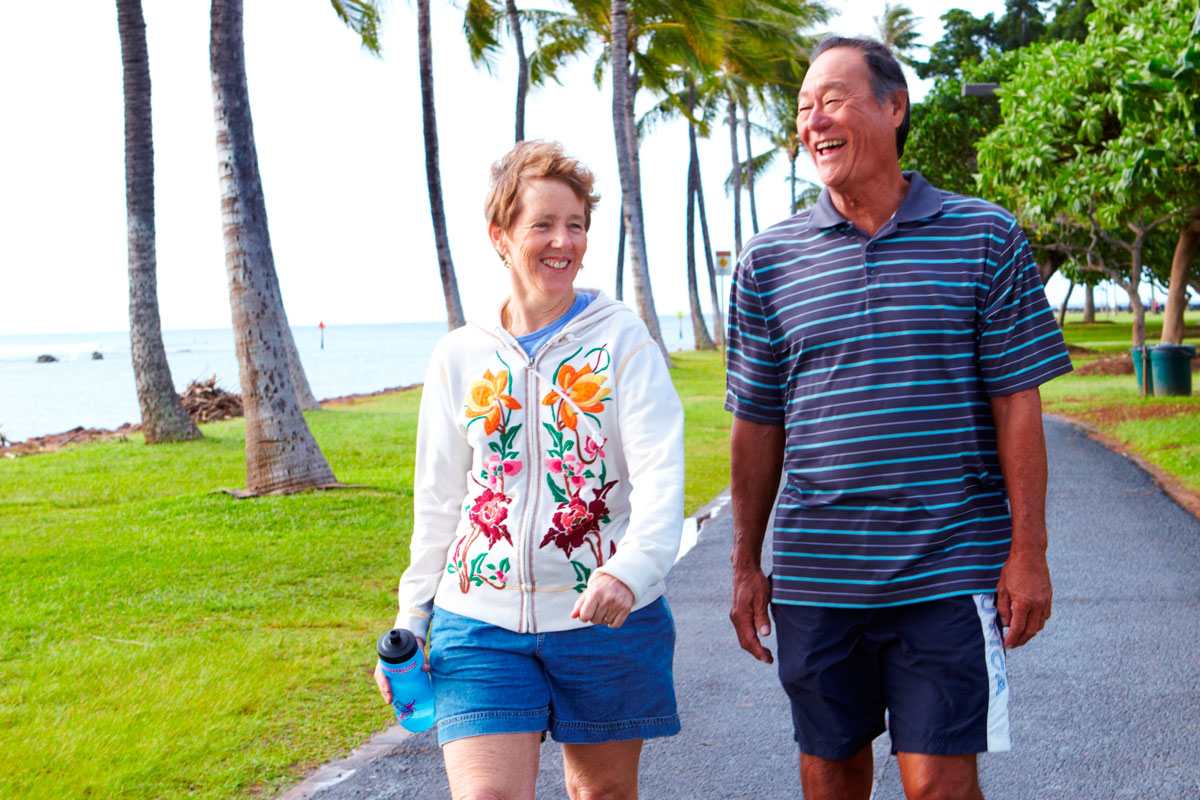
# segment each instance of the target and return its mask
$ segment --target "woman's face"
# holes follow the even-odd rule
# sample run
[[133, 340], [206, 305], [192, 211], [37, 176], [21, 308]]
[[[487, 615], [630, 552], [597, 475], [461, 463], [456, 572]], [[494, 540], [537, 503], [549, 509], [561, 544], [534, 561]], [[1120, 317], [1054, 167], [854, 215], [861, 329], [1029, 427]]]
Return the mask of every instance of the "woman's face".
[[574, 297], [573, 283], [587, 248], [587, 234], [585, 228], [584, 203], [565, 183], [550, 179], [534, 179], [526, 182], [519, 194], [519, 212], [510, 230], [505, 231], [493, 222], [489, 226], [489, 234], [498, 252], [509, 261], [514, 300], [541, 304], [567, 300]]

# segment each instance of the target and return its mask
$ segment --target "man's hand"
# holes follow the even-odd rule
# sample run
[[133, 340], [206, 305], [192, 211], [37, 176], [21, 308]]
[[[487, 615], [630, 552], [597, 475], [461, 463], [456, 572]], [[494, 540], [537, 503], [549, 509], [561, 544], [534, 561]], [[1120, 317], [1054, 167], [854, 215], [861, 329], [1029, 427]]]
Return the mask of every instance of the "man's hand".
[[760, 569], [753, 567], [739, 568], [735, 566], [733, 578], [733, 589], [730, 615], [740, 646], [760, 661], [769, 664], [773, 663], [773, 657], [769, 649], [762, 645], [759, 636], [770, 636], [771, 626], [768, 611], [770, 596], [769, 581]]
[[1002, 569], [997, 589], [997, 611], [1002, 625], [1010, 628], [1004, 640], [1005, 647], [1010, 649], [1022, 646], [1031, 640], [1044, 626], [1051, 615], [1052, 589], [1048, 565], [1044, 554], [1023, 555], [1013, 552]]

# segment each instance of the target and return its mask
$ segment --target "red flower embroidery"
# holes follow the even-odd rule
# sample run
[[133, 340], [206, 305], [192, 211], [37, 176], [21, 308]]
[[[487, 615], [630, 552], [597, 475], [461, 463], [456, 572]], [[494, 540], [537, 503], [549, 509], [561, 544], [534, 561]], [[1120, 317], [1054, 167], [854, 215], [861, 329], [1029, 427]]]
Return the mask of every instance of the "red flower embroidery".
[[[588, 503], [575, 496], [567, 502], [559, 504], [558, 510], [552, 517], [552, 527], [547, 532], [540, 547], [544, 547], [551, 543], [563, 550], [569, 559], [575, 549], [582, 548], [587, 542], [596, 556], [598, 566], [603, 562], [599, 548], [599, 531], [601, 522], [606, 520], [609, 510], [605, 502], [605, 496], [618, 481], [613, 480], [606, 484], [600, 489], [593, 489], [594, 499]], [[593, 536], [596, 541], [588, 543], [588, 536]]]
[[476, 497], [469, 512], [469, 517], [476, 529], [482, 532], [488, 540], [490, 550], [502, 537], [511, 545], [512, 541], [507, 527], [504, 523], [507, 517], [510, 500], [501, 492], [497, 492], [489, 488]]

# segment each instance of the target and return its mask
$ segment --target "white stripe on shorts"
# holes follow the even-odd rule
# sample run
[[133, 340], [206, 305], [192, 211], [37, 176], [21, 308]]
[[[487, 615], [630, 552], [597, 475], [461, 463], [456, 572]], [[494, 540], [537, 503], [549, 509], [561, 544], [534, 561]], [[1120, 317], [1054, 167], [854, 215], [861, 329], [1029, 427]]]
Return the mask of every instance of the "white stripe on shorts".
[[1009, 690], [1004, 646], [1000, 634], [994, 593], [973, 595], [978, 615], [981, 623], [985, 646], [985, 668], [988, 674], [989, 690], [987, 725], [987, 752], [1003, 752], [1011, 749], [1008, 709]]

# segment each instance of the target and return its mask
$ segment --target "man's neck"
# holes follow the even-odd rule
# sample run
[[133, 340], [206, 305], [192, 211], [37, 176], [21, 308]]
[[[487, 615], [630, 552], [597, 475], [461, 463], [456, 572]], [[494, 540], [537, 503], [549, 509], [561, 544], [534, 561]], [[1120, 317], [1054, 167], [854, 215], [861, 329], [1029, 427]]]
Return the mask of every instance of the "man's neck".
[[831, 188], [830, 195], [835, 209], [844, 217], [870, 236], [872, 236], [891, 219], [902, 204], [909, 189], [910, 183], [897, 168], [893, 174], [888, 175], [886, 180], [876, 180], [865, 186], [851, 189], [843, 192]]

